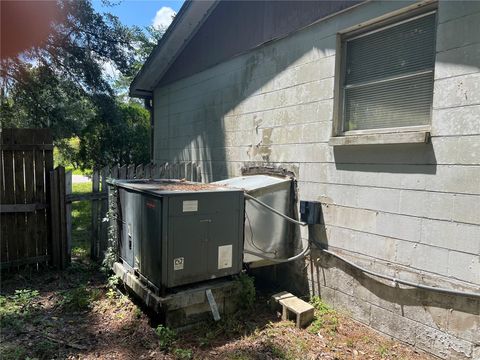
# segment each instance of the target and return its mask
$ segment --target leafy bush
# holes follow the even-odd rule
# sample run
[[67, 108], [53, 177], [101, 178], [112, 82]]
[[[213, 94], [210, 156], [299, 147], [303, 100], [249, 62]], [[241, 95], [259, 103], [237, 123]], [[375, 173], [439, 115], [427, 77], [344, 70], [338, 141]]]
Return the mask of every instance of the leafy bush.
[[240, 273], [237, 277], [237, 281], [240, 287], [240, 292], [238, 298], [240, 308], [245, 309], [251, 309], [255, 302], [256, 296], [256, 292], [254, 282], [254, 278], [250, 276], [245, 273]]
[[158, 325], [155, 331], [159, 339], [159, 344], [161, 349], [166, 350], [170, 349], [173, 344], [175, 340], [177, 335], [175, 331], [169, 328], [162, 325]]

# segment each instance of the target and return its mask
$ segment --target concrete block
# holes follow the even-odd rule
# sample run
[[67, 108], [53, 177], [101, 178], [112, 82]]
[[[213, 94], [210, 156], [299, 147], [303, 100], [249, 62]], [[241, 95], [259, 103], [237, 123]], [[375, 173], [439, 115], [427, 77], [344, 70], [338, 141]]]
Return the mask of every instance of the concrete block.
[[417, 326], [416, 341], [415, 346], [423, 350], [430, 352], [443, 359], [460, 359], [471, 358], [472, 350], [472, 345], [471, 343], [457, 338], [439, 330], [418, 323]]
[[[433, 108], [437, 109], [462, 106], [475, 105], [480, 104], [480, 73], [474, 73], [435, 81], [434, 85]], [[478, 25], [480, 28], [480, 15]]]
[[471, 194], [480, 195], [480, 183], [478, 180], [480, 177], [480, 166], [452, 166], [454, 165], [442, 166], [438, 165], [435, 176], [429, 176], [428, 182], [426, 185], [426, 190], [438, 191], [465, 194]]
[[415, 344], [415, 335], [417, 327], [417, 323], [416, 322], [373, 305], [371, 307], [371, 312], [370, 325], [374, 328], [384, 333], [411, 345]]
[[459, 1], [455, 2], [447, 1], [440, 1], [438, 9], [438, 22], [441, 23], [473, 14], [479, 12], [480, 12], [480, 3], [477, 1]]
[[[480, 254], [480, 242], [476, 240], [480, 239], [480, 226], [452, 222], [423, 219], [422, 223], [421, 240], [422, 243], [430, 245], [464, 252], [472, 254]], [[452, 210], [446, 209], [444, 211], [450, 211]]]
[[[456, 221], [469, 223], [473, 224], [480, 225], [480, 196], [472, 195], [463, 195], [455, 194], [454, 197], [453, 205], [452, 220]], [[480, 236], [474, 236], [468, 235], [470, 241], [474, 241], [480, 237]], [[479, 232], [478, 227], [475, 227]]]
[[378, 212], [376, 226], [374, 233], [388, 237], [412, 241], [419, 241], [420, 237], [422, 220], [418, 218], [414, 217], [395, 214]]
[[452, 215], [450, 210], [452, 209], [453, 205], [454, 195], [452, 194], [435, 192], [429, 192], [406, 190], [400, 190], [399, 213], [407, 215], [436, 219], [447, 220], [451, 220]]
[[[474, 136], [462, 137], [441, 137], [432, 138], [432, 142], [435, 154], [437, 160], [437, 164], [441, 164], [448, 165], [448, 164], [459, 165], [463, 164], [466, 165], [480, 165], [480, 135]], [[455, 152], [451, 150], [455, 148]]]
[[314, 307], [310, 304], [294, 296], [284, 296], [278, 301], [282, 306], [282, 320], [288, 320], [291, 318], [291, 314], [293, 314], [295, 319], [296, 325], [298, 328], [302, 328], [308, 326], [314, 318]]
[[[468, 312], [460, 311], [455, 309], [451, 309], [448, 313], [448, 319], [447, 332], [456, 337], [459, 337], [467, 341], [469, 341], [475, 344], [480, 345], [480, 302], [477, 301], [477, 311]], [[463, 299], [457, 299], [460, 301], [466, 301]]]
[[376, 189], [365, 187], [359, 187], [356, 189], [357, 197], [357, 206], [363, 208], [373, 210], [377, 210], [395, 213], [398, 213], [399, 209], [400, 191], [396, 189]]
[[480, 71], [480, 42], [462, 47], [451, 49], [437, 53], [435, 64], [435, 78], [436, 80], [449, 77], [470, 74]]
[[281, 291], [283, 292], [277, 293], [272, 295], [270, 299], [270, 306], [272, 310], [273, 311], [281, 307], [279, 301], [283, 299], [290, 298], [294, 297], [294, 295], [286, 291]]
[[359, 299], [354, 296], [349, 295], [344, 293], [340, 291], [335, 291], [335, 300], [334, 305], [335, 309], [345, 313], [352, 317], [356, 320], [368, 325], [370, 322], [371, 308], [370, 304]]
[[439, 24], [437, 28], [437, 38], [436, 47], [437, 51], [444, 51], [449, 49], [456, 48], [478, 43], [478, 35], [480, 32], [480, 12], [470, 13], [469, 15]]
[[447, 109], [439, 109], [433, 111], [432, 120], [432, 136], [453, 135], [476, 135], [480, 134], [480, 123], [478, 120], [480, 117], [480, 105], [473, 105], [469, 106]]
[[464, 281], [469, 282], [476, 285], [480, 285], [480, 254], [468, 254], [455, 251], [449, 251], [448, 256], [448, 275], [460, 280]]

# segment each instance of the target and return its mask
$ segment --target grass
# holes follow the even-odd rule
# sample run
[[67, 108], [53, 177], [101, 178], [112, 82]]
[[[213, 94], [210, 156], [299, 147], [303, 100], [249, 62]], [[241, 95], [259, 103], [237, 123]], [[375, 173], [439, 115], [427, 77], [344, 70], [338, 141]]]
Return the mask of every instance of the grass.
[[[72, 256], [79, 258], [85, 258], [89, 256], [90, 252], [91, 219], [91, 201], [80, 201], [72, 203]], [[92, 182], [86, 182], [84, 183], [74, 183], [72, 186], [72, 193], [77, 194], [88, 193], [92, 191]]]

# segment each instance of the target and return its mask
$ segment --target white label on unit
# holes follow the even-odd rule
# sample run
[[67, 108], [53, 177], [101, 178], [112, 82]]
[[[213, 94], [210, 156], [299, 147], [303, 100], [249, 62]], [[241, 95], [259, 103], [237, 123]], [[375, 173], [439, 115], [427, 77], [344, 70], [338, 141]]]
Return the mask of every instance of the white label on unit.
[[224, 245], [218, 247], [218, 269], [223, 269], [232, 267], [232, 245]]
[[187, 201], [183, 201], [183, 212], [194, 212], [198, 211], [198, 200], [185, 200]]
[[184, 268], [184, 257], [174, 258], [174, 271], [181, 270], [185, 269]]

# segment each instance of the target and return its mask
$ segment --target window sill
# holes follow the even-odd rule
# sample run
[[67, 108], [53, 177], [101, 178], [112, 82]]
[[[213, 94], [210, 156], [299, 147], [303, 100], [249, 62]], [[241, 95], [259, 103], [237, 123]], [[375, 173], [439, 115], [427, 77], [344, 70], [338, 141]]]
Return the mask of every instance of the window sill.
[[358, 145], [379, 144], [393, 144], [416, 143], [428, 143], [430, 138], [430, 131], [414, 131], [416, 132], [388, 133], [366, 134], [352, 135], [338, 136], [330, 138], [329, 145], [336, 146]]

